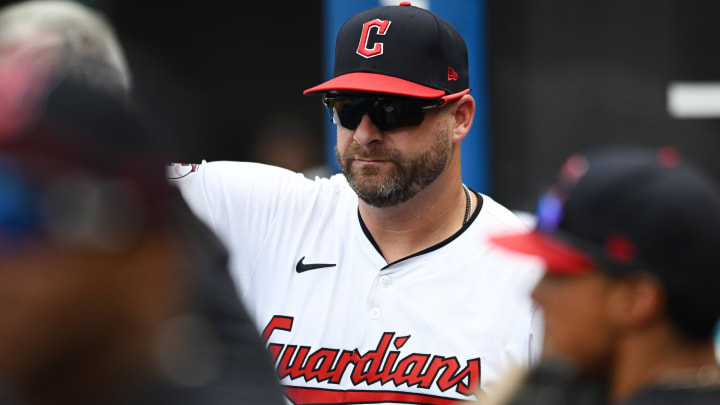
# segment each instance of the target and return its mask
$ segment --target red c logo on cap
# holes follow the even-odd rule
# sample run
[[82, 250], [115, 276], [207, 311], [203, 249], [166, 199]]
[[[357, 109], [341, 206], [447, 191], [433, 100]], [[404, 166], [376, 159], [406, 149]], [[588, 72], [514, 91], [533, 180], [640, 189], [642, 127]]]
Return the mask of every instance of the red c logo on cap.
[[382, 36], [386, 34], [391, 21], [385, 21], [378, 19], [374, 19], [363, 24], [363, 29], [358, 48], [356, 52], [357, 54], [366, 58], [374, 57], [383, 54], [383, 42], [378, 42], [374, 43], [372, 48], [368, 48], [368, 43], [370, 30], [374, 27], [377, 28], [377, 34]]

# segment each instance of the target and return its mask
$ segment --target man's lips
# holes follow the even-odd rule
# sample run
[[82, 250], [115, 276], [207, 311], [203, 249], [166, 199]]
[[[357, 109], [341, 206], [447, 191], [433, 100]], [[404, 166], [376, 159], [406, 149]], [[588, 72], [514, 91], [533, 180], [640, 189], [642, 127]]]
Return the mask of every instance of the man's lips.
[[354, 161], [363, 164], [378, 164], [388, 162], [390, 161], [386, 159], [384, 159], [364, 158], [355, 158]]

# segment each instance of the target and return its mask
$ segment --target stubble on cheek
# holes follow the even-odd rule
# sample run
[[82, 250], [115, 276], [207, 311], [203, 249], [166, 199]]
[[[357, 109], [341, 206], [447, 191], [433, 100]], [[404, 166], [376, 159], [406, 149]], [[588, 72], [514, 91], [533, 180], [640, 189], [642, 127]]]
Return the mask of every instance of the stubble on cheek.
[[[413, 158], [403, 158], [398, 150], [394, 149], [379, 147], [368, 150], [355, 143], [350, 144], [343, 153], [336, 149], [339, 164], [350, 186], [362, 200], [371, 205], [378, 207], [385, 207], [400, 204], [410, 199], [436, 179], [443, 171], [449, 161], [452, 148], [448, 141], [450, 128], [443, 122], [439, 122], [433, 130], [433, 140], [431, 145], [423, 152]], [[363, 165], [353, 164], [354, 159], [383, 160], [387, 162], [376, 165]]]

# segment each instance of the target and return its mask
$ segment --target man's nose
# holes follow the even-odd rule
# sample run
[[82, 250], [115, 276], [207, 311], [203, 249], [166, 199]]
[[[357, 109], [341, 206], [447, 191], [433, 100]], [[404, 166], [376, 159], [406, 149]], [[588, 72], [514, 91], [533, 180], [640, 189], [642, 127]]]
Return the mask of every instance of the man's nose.
[[370, 119], [369, 115], [365, 114], [362, 118], [360, 123], [356, 129], [353, 137], [354, 141], [364, 147], [369, 147], [373, 144], [382, 142], [382, 138], [383, 134], [375, 125]]

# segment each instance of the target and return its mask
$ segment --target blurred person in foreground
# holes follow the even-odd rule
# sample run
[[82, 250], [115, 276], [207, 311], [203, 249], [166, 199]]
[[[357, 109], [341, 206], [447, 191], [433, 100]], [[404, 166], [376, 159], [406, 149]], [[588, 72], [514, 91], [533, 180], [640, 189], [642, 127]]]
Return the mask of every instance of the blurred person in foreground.
[[498, 236], [493, 241], [510, 250], [539, 257], [546, 263], [546, 273], [532, 294], [546, 316], [546, 332], [542, 363], [528, 374], [507, 378], [520, 384], [515, 386], [508, 382], [495, 402], [514, 405], [537, 404], [598, 404], [607, 403], [629, 405], [697, 404], [720, 404], [720, 381], [713, 348], [714, 329], [720, 314], [720, 191], [715, 184], [672, 149], [649, 150], [625, 148], [613, 148], [569, 158], [561, 170], [556, 183], [539, 202], [536, 230], [530, 233]]
[[14, 404], [282, 404], [281, 390], [261, 341], [240, 304], [226, 266], [226, 252], [210, 230], [194, 217], [176, 190], [167, 184], [163, 169], [168, 158], [141, 120], [120, 99], [64, 76], [44, 53], [11, 57], [7, 53], [0, 57], [0, 278], [0, 380], [9, 384]]
[[[24, 60], [29, 67], [38, 68], [34, 71], [22, 71], [14, 68], [12, 72], [2, 72], [2, 78], [7, 81], [31, 80], [24, 76], [31, 74], [42, 76], [41, 72], [49, 66], [54, 66], [54, 70], [61, 71], [64, 76], [73, 78], [110, 93], [119, 99], [127, 100], [130, 87], [130, 76], [122, 50], [113, 30], [102, 15], [93, 9], [73, 1], [53, 0], [15, 1], [0, 8], [0, 69], [13, 66], [8, 61]], [[6, 117], [14, 112], [8, 111], [1, 111], [0, 124], [6, 126], [1, 129], [7, 133], [15, 130], [13, 122]], [[0, 404], [6, 394], [0, 377]], [[86, 63], [87, 59], [92, 59], [93, 63]], [[41, 81], [40, 77], [36, 77], [32, 80]]]

